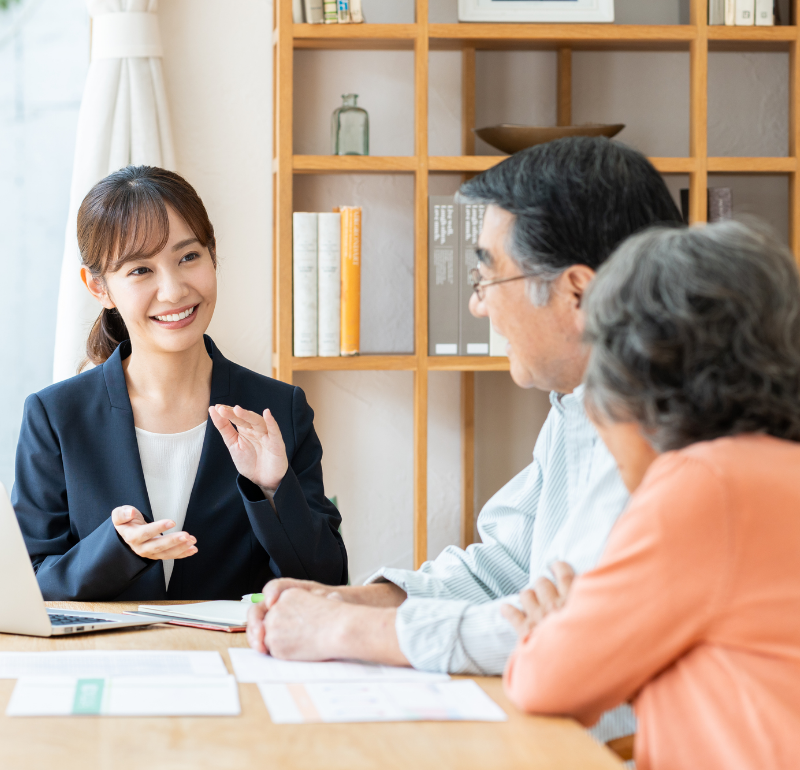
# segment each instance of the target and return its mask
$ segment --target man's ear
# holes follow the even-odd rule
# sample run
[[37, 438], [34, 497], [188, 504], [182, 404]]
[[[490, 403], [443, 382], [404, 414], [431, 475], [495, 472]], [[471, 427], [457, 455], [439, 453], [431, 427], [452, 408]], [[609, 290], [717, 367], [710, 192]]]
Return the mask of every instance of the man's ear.
[[87, 267], [82, 266], [80, 270], [80, 277], [86, 287], [93, 297], [97, 300], [107, 309], [111, 309], [116, 306], [109, 296], [107, 289], [103, 281], [94, 277]]
[[578, 309], [581, 307], [584, 295], [589, 285], [594, 278], [596, 273], [593, 269], [585, 265], [579, 264], [571, 266], [565, 271], [563, 276], [565, 280], [564, 287], [569, 293], [574, 303], [574, 308]]

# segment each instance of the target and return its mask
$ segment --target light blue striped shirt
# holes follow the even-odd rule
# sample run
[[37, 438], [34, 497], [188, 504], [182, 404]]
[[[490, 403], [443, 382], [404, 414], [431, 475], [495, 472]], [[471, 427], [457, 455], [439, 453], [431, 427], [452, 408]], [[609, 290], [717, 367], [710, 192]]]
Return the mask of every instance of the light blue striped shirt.
[[[614, 461], [587, 416], [583, 404], [583, 385], [567, 396], [550, 393], [552, 407], [534, 448], [533, 462], [492, 497], [480, 513], [477, 524], [481, 542], [463, 550], [452, 545], [417, 571], [383, 568], [366, 582], [389, 580], [404, 589], [409, 597], [398, 610], [396, 628], [401, 649], [414, 668], [452, 673], [493, 675], [500, 674], [517, 641], [516, 633], [500, 614], [500, 605], [516, 600], [514, 596], [541, 576], [551, 577], [548, 566], [557, 559], [569, 563], [579, 574], [597, 565], [609, 533], [629, 498]], [[592, 731], [599, 740], [607, 740], [636, 731], [631, 709], [623, 707], [605, 715]]]

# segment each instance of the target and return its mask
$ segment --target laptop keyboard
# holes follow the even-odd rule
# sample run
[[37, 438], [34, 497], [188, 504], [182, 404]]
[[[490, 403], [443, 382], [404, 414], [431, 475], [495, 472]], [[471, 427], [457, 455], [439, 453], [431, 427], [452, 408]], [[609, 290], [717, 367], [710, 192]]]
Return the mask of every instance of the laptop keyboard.
[[78, 624], [83, 625], [99, 623], [107, 623], [114, 622], [113, 620], [97, 618], [85, 616], [76, 616], [61, 614], [49, 614], [51, 625], [55, 626], [76, 625]]

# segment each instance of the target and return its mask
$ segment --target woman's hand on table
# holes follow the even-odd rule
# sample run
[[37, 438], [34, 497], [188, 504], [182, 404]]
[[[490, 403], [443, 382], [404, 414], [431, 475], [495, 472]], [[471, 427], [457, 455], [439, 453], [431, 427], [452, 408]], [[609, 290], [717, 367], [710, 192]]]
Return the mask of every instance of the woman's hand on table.
[[545, 617], [563, 607], [568, 599], [575, 576], [574, 570], [566, 562], [555, 562], [550, 566], [556, 581], [555, 584], [547, 578], [541, 577], [537, 580], [533, 588], [524, 590], [519, 595], [522, 611], [509, 604], [501, 606], [501, 614], [514, 628], [520, 639], [526, 638], [539, 622]]
[[139, 510], [132, 506], [119, 506], [112, 511], [111, 518], [117, 533], [138, 556], [154, 560], [181, 559], [197, 553], [196, 538], [185, 532], [176, 532], [163, 535], [165, 531], [174, 527], [176, 523], [168, 519], [148, 523]]
[[288, 469], [288, 460], [280, 429], [269, 409], [265, 410], [262, 415], [244, 409], [239, 406], [231, 407], [223, 405], [210, 406], [209, 412], [213, 423], [219, 431], [239, 473], [261, 488], [267, 496], [273, 495]]

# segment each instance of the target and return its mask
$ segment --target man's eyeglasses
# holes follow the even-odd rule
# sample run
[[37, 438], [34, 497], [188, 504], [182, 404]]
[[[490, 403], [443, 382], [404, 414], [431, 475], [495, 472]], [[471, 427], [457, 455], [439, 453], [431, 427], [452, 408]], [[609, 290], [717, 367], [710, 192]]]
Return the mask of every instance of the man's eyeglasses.
[[524, 275], [520, 275], [492, 280], [482, 280], [480, 272], [478, 268], [474, 268], [469, 271], [468, 276], [474, 292], [477, 296], [479, 301], [483, 301], [486, 287], [498, 284], [522, 279], [528, 277]]

